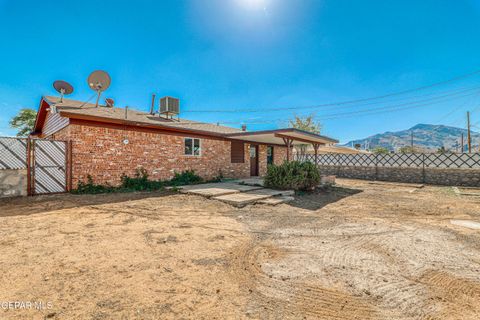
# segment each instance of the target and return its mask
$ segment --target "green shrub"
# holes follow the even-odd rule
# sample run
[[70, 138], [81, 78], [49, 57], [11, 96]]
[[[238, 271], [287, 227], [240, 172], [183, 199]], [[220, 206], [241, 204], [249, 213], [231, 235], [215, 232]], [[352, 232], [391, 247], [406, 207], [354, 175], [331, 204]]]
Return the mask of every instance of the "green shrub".
[[145, 191], [150, 191], [159, 190], [163, 189], [165, 183], [161, 181], [154, 181], [148, 179], [148, 175], [145, 169], [141, 168], [136, 170], [134, 177], [129, 177], [124, 174], [121, 178], [121, 184], [119, 187], [115, 187], [108, 185], [103, 185], [95, 184], [91, 176], [89, 174], [87, 177], [87, 182], [79, 181], [77, 188], [78, 189], [72, 190], [72, 193], [79, 194], [97, 194], [101, 193], [122, 192]]
[[[175, 173], [174, 178], [169, 181], [165, 181], [149, 180], [147, 171], [143, 168], [138, 168], [132, 178], [124, 174], [121, 176], [121, 185], [118, 187], [114, 187], [107, 185], [99, 185], [94, 183], [92, 178], [89, 174], [87, 177], [87, 182], [80, 181], [78, 184], [77, 189], [71, 191], [72, 193], [81, 194], [94, 194], [116, 192], [150, 191], [160, 190], [167, 186], [178, 186], [202, 183], [203, 179], [192, 170], [184, 171], [180, 173]], [[214, 179], [221, 179], [220, 175], [219, 177]], [[171, 189], [176, 191], [176, 188]]]
[[77, 189], [73, 190], [72, 189], [72, 193], [83, 194], [94, 194], [107, 193], [114, 192], [115, 188], [111, 186], [107, 185], [99, 185], [94, 183], [92, 178], [91, 175], [87, 175], [87, 182], [79, 181], [78, 184]]
[[187, 170], [185, 171], [180, 172], [182, 173], [175, 172], [174, 176], [175, 177], [170, 180], [169, 184], [175, 186], [189, 185], [194, 184], [198, 184], [203, 182], [202, 178], [196, 174], [194, 170]]
[[161, 181], [149, 180], [147, 171], [143, 168], [138, 168], [135, 173], [134, 177], [129, 177], [125, 175], [122, 175], [121, 180], [122, 181], [121, 188], [127, 191], [150, 191], [162, 189], [165, 184]]
[[320, 184], [320, 171], [312, 162], [304, 162], [292, 161], [290, 162], [285, 162], [281, 165], [272, 165], [268, 166], [267, 173], [264, 179], [264, 185], [267, 187], [277, 189], [288, 189], [310, 191]]
[[216, 183], [221, 182], [225, 179], [223, 175], [223, 172], [220, 170], [219, 169], [218, 175], [209, 180], [205, 181], [207, 183]]

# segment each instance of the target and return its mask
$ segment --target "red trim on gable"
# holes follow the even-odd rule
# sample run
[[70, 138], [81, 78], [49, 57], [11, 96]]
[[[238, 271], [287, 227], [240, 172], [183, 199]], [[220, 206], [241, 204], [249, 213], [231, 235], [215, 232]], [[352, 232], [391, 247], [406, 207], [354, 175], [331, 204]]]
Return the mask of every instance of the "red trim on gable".
[[39, 135], [42, 133], [43, 127], [44, 126], [47, 114], [47, 110], [50, 106], [48, 102], [42, 97], [37, 114], [33, 131], [30, 135]]

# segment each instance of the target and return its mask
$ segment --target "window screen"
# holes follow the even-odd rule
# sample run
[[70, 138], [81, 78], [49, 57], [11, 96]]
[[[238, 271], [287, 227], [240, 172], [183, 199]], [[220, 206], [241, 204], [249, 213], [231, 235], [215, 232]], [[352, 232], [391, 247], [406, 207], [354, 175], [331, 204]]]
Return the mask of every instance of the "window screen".
[[201, 146], [200, 139], [194, 138], [185, 138], [185, 155], [201, 156]]
[[232, 141], [231, 144], [231, 163], [244, 163], [244, 156], [245, 154], [244, 143], [239, 141]]

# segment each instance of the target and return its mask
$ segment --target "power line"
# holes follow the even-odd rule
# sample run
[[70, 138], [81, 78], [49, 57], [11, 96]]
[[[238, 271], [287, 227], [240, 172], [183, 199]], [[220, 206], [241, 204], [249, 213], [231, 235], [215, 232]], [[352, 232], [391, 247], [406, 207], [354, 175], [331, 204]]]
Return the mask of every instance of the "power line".
[[[453, 120], [447, 122], [447, 124], [453, 125], [457, 125], [464, 124], [465, 122], [465, 116], [463, 112], [462, 113], [462, 114], [454, 118], [453, 119]], [[472, 109], [472, 112], [474, 112], [480, 109], [480, 103], [477, 103], [476, 107]]]
[[[455, 98], [445, 99], [447, 97], [453, 96], [458, 94], [448, 94], [450, 95], [445, 95], [429, 99], [418, 101], [389, 106], [370, 109], [368, 110], [362, 110], [332, 114], [326, 115], [321, 118], [334, 117], [344, 115], [353, 115], [363, 113], [369, 113], [374, 111], [378, 111], [385, 110], [385, 111], [394, 110], [399, 107], [403, 107], [413, 105], [412, 107], [416, 107], [430, 105], [441, 102], [449, 101], [457, 99], [458, 97]], [[461, 94], [460, 98], [473, 95], [474, 93], [462, 95]], [[420, 105], [416, 104], [420, 103]]]
[[466, 99], [463, 104], [459, 107], [456, 107], [446, 114], [437, 120], [437, 122], [441, 122], [442, 121], [451, 115], [455, 112], [461, 110], [468, 104], [473, 100], [480, 94], [480, 90], [479, 90], [476, 95], [472, 96], [471, 99]]
[[[328, 108], [322, 109], [322, 111], [335, 110], [345, 108], [355, 108], [360, 107], [380, 104], [384, 104], [397, 101], [420, 98], [430, 96], [451, 92], [456, 93], [461, 93], [466, 92], [472, 90], [476, 90], [480, 88], [478, 85], [473, 87], [464, 87], [447, 90], [436, 92], [429, 93], [421, 95], [414, 96], [402, 97], [396, 99], [392, 99], [384, 101], [377, 101], [366, 103], [357, 104], [349, 105], [336, 106], [332, 108]], [[417, 101], [411, 101], [412, 104]], [[303, 109], [309, 108], [308, 106]]]
[[194, 110], [184, 111], [184, 113], [194, 113], [198, 112], [207, 113], [225, 113], [248, 112], [257, 112], [276, 111], [289, 110], [308, 109], [319, 108], [329, 106], [337, 106], [358, 103], [374, 100], [377, 100], [418, 91], [422, 91], [431, 88], [474, 76], [480, 73], [480, 70], [478, 70], [473, 72], [459, 76], [446, 80], [423, 86], [407, 90], [386, 94], [379, 96], [346, 101], [337, 102], [321, 104], [314, 106], [305, 106], [287, 107], [267, 108], [233, 109], [228, 109]]
[[[449, 98], [438, 101], [419, 104], [418, 103], [411, 105], [413, 103], [408, 103], [397, 105], [366, 110], [362, 110], [349, 112], [337, 113], [325, 115], [317, 118], [323, 120], [330, 120], [342, 118], [345, 118], [377, 114], [380, 114], [405, 110], [423, 107], [426, 106], [434, 105], [438, 103], [449, 101], [468, 96], [474, 95], [474, 93], [470, 93], [459, 97]], [[240, 122], [219, 122], [225, 124], [234, 124], [247, 123], [245, 124], [275, 123], [283, 121], [287, 121], [284, 119], [268, 119], [270, 120], [248, 121], [248, 120]]]

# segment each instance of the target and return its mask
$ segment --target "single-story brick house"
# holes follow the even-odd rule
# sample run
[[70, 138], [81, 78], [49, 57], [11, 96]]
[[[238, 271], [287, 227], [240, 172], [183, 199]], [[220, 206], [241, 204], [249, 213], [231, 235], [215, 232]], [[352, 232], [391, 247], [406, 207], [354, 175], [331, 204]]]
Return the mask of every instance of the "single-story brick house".
[[80, 181], [84, 181], [89, 174], [96, 183], [118, 185], [123, 174], [132, 176], [140, 166], [146, 169], [151, 179], [163, 180], [172, 178], [175, 172], [193, 170], [201, 176], [207, 179], [221, 175], [234, 178], [265, 175], [268, 163], [278, 164], [290, 157], [292, 145], [302, 143], [310, 143], [315, 146], [336, 143], [334, 139], [294, 129], [285, 129], [250, 132], [224, 126], [181, 119], [166, 118], [156, 113], [149, 113], [126, 108], [99, 106], [79, 101], [54, 97], [42, 97], [32, 136], [42, 138], [70, 141], [71, 145], [71, 184], [74, 188]]

